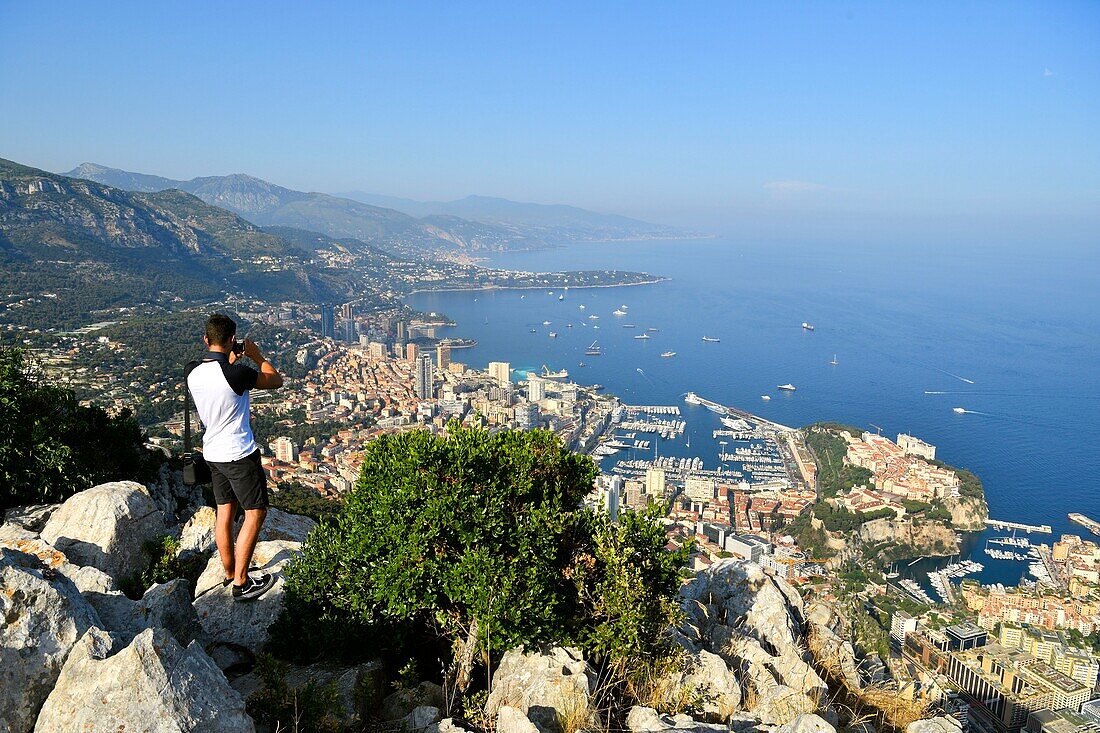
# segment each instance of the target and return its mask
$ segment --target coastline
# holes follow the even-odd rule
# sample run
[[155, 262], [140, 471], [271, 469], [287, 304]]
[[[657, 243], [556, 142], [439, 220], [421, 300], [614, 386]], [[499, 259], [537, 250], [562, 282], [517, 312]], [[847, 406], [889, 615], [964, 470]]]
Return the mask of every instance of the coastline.
[[636, 282], [626, 283], [580, 285], [536, 286], [511, 286], [493, 285], [462, 287], [432, 288], [421, 288], [404, 293], [401, 297], [407, 297], [418, 294], [444, 292], [470, 292], [504, 290], [529, 290], [560, 289], [567, 288], [571, 290], [616, 288], [650, 285], [671, 281], [672, 278], [662, 276], [654, 279]]

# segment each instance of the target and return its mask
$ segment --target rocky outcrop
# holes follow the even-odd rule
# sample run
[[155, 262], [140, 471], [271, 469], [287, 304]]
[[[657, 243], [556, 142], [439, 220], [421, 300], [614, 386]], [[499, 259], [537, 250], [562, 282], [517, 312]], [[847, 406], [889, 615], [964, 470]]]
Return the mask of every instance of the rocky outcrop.
[[685, 714], [669, 715], [662, 715], [651, 707], [635, 706], [629, 711], [626, 722], [627, 728], [634, 733], [727, 733], [731, 730], [727, 725], [705, 723], [697, 721]]
[[204, 505], [204, 499], [201, 486], [189, 486], [183, 483], [180, 474], [171, 470], [166, 463], [161, 465], [156, 479], [145, 486], [159, 511], [161, 511], [166, 524], [175, 525]]
[[814, 714], [801, 714], [789, 723], [778, 728], [776, 733], [836, 733], [835, 728], [824, 719]]
[[521, 647], [505, 653], [492, 679], [492, 690], [486, 702], [485, 711], [489, 719], [495, 719], [501, 707], [508, 706], [517, 709], [531, 721], [541, 733], [559, 733], [562, 719], [586, 721], [589, 715], [589, 698], [592, 688], [585, 661], [578, 650], [556, 647], [544, 652], [527, 652]]
[[496, 733], [538, 733], [538, 729], [528, 718], [523, 712], [510, 706], [505, 705], [500, 707], [497, 714], [496, 727]]
[[758, 565], [740, 560], [726, 560], [711, 566], [681, 588], [682, 606], [686, 620], [677, 637], [720, 656], [728, 668], [739, 674], [742, 686], [751, 686], [757, 703], [750, 713], [767, 724], [786, 724], [799, 714], [815, 712], [828, 693], [827, 685], [814, 669], [803, 636], [804, 617], [801, 597], [789, 584], [765, 573]]
[[852, 644], [838, 632], [845, 630], [845, 622], [833, 608], [825, 603], [817, 602], [812, 605], [807, 613], [808, 635], [811, 650], [818, 664], [831, 674], [843, 679], [848, 688], [854, 691], [862, 689], [863, 683], [855, 656], [855, 650]]
[[855, 550], [860, 545], [880, 545], [887, 542], [911, 548], [914, 555], [943, 556], [954, 554], [959, 551], [958, 536], [953, 529], [940, 522], [882, 519], [863, 523], [855, 534]]
[[985, 522], [988, 517], [988, 505], [983, 497], [961, 497], [947, 500], [943, 504], [951, 514], [951, 525], [961, 531], [980, 531], [986, 528]]
[[210, 558], [206, 568], [196, 583], [194, 606], [206, 640], [208, 650], [223, 670], [249, 663], [266, 645], [269, 638], [268, 629], [283, 609], [285, 580], [280, 570], [300, 551], [300, 543], [282, 540], [257, 543], [253, 559], [263, 572], [275, 575], [275, 586], [257, 600], [243, 603], [233, 601], [231, 586], [223, 585], [224, 571], [220, 560], [216, 555]]
[[149, 560], [144, 544], [165, 534], [162, 512], [156, 506], [145, 487], [134, 482], [116, 482], [97, 486], [73, 495], [54, 512], [40, 534], [44, 540], [65, 554], [71, 563], [97, 568], [117, 580], [143, 572]]
[[[292, 514], [273, 508], [269, 508], [258, 538], [259, 542], [270, 541], [284, 541], [295, 542], [304, 544], [310, 533], [317, 525], [316, 521], [308, 517]], [[241, 524], [237, 523], [238, 530]]]
[[905, 733], [961, 733], [962, 727], [957, 720], [952, 717], [946, 716], [940, 716], [934, 718], [916, 721], [909, 724], [906, 728]]
[[39, 709], [50, 693], [72, 648], [86, 631], [100, 623], [97, 613], [82, 596], [74, 584], [38, 557], [9, 548], [0, 548], [0, 630], [0, 733], [24, 733], [33, 727]]
[[15, 507], [7, 510], [4, 516], [4, 524], [11, 524], [36, 533], [41, 531], [47, 521], [60, 504], [40, 504]]
[[215, 535], [216, 515], [215, 508], [204, 506], [194, 512], [181, 529], [177, 557], [186, 560], [197, 557], [207, 557], [216, 549]]
[[244, 703], [212, 661], [195, 642], [184, 649], [165, 629], [148, 629], [122, 649], [104, 632], [94, 628], [86, 634], [70, 655], [38, 718], [34, 733], [64, 733], [75, 730], [91, 733], [120, 731], [236, 733], [254, 731], [254, 726], [244, 709]]

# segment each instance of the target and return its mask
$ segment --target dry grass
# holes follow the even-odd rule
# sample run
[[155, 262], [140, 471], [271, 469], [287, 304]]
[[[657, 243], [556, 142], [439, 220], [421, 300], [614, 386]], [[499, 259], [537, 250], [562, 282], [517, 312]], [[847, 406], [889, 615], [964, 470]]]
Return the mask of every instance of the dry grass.
[[930, 707], [926, 702], [901, 696], [895, 684], [887, 683], [871, 684], [859, 689], [852, 688], [845, 678], [838, 659], [830, 652], [824, 640], [811, 628], [808, 640], [808, 647], [820, 672], [828, 684], [832, 693], [831, 704], [839, 711], [849, 727], [861, 722], [870, 722], [876, 730], [888, 730], [903, 731], [912, 722], [928, 717]]

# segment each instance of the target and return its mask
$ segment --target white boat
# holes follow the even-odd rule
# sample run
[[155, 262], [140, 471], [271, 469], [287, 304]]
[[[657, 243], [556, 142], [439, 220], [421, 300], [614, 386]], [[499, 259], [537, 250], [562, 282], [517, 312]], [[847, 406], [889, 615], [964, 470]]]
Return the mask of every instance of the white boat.
[[634, 324], [622, 324], [622, 327], [625, 328], [636, 328], [636, 325]]
[[597, 341], [593, 341], [591, 345], [586, 349], [585, 354], [587, 356], [598, 356], [602, 353]]
[[713, 337], [703, 336], [702, 341], [710, 343], [716, 343], [720, 342], [720, 338]]
[[668, 358], [676, 356], [676, 352], [672, 351], [665, 351], [667, 352], [663, 352], [660, 356], [664, 358]]
[[590, 315], [588, 317], [589, 320], [598, 320], [599, 318], [599, 316], [594, 314]]
[[551, 321], [547, 320], [542, 321], [542, 325], [551, 325]]
[[633, 338], [639, 340], [647, 340], [651, 338], [648, 334], [642, 333], [644, 334], [639, 334], [634, 336]]
[[788, 384], [778, 385], [778, 389], [792, 392], [796, 390], [796, 388], [793, 384], [787, 383]]
[[572, 328], [574, 324], [570, 323], [568, 325], [567, 323], [567, 328]]
[[802, 328], [809, 331], [813, 331], [815, 330], [813, 325], [807, 322], [802, 322]]
[[619, 307], [623, 310], [627, 310], [628, 308], [628, 306], [624, 304]]
[[537, 333], [536, 329], [532, 329], [531, 328], [530, 333]]
[[655, 327], [648, 327], [646, 330], [650, 332], [655, 332], [659, 331], [659, 329]]
[[559, 295], [558, 298], [559, 301], [563, 301], [564, 299], [564, 295]]
[[966, 411], [965, 408], [959, 407], [954, 407], [952, 411], [959, 414], [963, 414], [967, 412]]
[[593, 325], [594, 330], [595, 329], [599, 329], [601, 327], [598, 325]]
[[762, 394], [761, 399], [765, 401], [768, 401], [772, 398], [768, 395], [763, 395]]
[[832, 359], [829, 363], [829, 364], [834, 366], [839, 364], [838, 363], [838, 362], [836, 354], [835, 353]]
[[625, 313], [627, 312], [620, 309], [615, 309], [617, 310], [613, 311], [613, 315], [618, 316], [624, 316], [628, 313]]
[[555, 338], [557, 337], [557, 333], [552, 331], [552, 332], [549, 333], [549, 337], [551, 338]]
[[580, 310], [584, 310], [586, 307], [586, 306], [582, 304], [578, 306]]

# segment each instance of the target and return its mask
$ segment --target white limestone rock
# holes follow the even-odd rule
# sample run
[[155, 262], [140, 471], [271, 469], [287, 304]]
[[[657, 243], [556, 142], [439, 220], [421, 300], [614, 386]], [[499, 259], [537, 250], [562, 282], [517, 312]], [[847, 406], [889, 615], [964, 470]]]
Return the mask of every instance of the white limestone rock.
[[37, 557], [11, 548], [0, 548], [0, 630], [0, 733], [24, 733], [32, 728], [40, 707], [50, 693], [72, 648], [86, 631], [100, 624], [98, 616], [71, 581]]
[[760, 695], [755, 706], [751, 712], [764, 724], [775, 725], [785, 725], [792, 722], [801, 715], [813, 713], [817, 710], [817, 703], [807, 695], [784, 685], [777, 685], [767, 690]]
[[836, 729], [824, 719], [814, 714], [802, 714], [793, 719], [792, 721], [780, 727], [775, 733], [836, 733]]
[[54, 511], [58, 508], [59, 504], [38, 504], [9, 508], [4, 515], [4, 524], [10, 523], [34, 532], [40, 532]]
[[233, 601], [231, 585], [223, 585], [224, 571], [219, 556], [212, 557], [196, 584], [194, 606], [209, 651], [223, 670], [235, 663], [230, 660], [244, 661], [262, 651], [269, 639], [268, 628], [283, 609], [285, 580], [280, 571], [301, 549], [300, 543], [285, 541], [270, 541], [257, 543], [253, 561], [260, 567], [260, 571], [275, 576], [275, 585], [258, 599], [246, 602]]
[[212, 661], [195, 642], [184, 649], [166, 629], [148, 629], [123, 648], [102, 631], [94, 629], [85, 635], [69, 657], [54, 688], [43, 706], [34, 729], [35, 733], [67, 733], [76, 729], [88, 733], [112, 733], [123, 730], [133, 733], [247, 733], [255, 730], [253, 722], [245, 712], [244, 703]]
[[961, 733], [962, 728], [958, 721], [949, 716], [939, 716], [934, 718], [915, 721], [906, 727], [906, 733]]
[[538, 729], [535, 726], [527, 717], [524, 713], [513, 707], [505, 705], [500, 707], [497, 714], [496, 733], [538, 733]]
[[42, 531], [42, 538], [67, 556], [69, 561], [78, 565], [95, 567], [105, 572], [117, 581], [144, 571], [149, 559], [144, 549], [145, 543], [163, 536], [165, 531], [162, 513], [156, 506], [145, 487], [137, 483], [124, 481], [103, 484], [73, 495], [54, 512]]
[[177, 556], [184, 561], [194, 557], [207, 557], [216, 550], [215, 535], [216, 513], [214, 508], [207, 506], [203, 506], [196, 510], [183, 526], [181, 531]]
[[731, 729], [725, 725], [701, 722], [697, 721], [685, 714], [669, 715], [661, 715], [651, 707], [635, 706], [629, 711], [626, 722], [627, 728], [634, 733], [728, 733]]
[[720, 656], [706, 651], [687, 655], [687, 663], [679, 684], [698, 694], [703, 701], [701, 709], [702, 717], [708, 722], [723, 722], [739, 709], [742, 697], [741, 689], [736, 676]]
[[141, 628], [162, 628], [168, 630], [183, 647], [202, 635], [202, 628], [192, 601], [188, 582], [183, 579], [176, 579], [162, 584], [155, 584], [146, 591], [141, 600], [136, 605], [136, 614]]
[[506, 652], [493, 676], [492, 690], [486, 702], [485, 713], [494, 720], [502, 706], [514, 707], [522, 713], [543, 733], [557, 733], [560, 729], [559, 718], [575, 719], [588, 714], [591, 683], [586, 664], [579, 650], [555, 647], [544, 653], [535, 651], [528, 653], [521, 647]]

